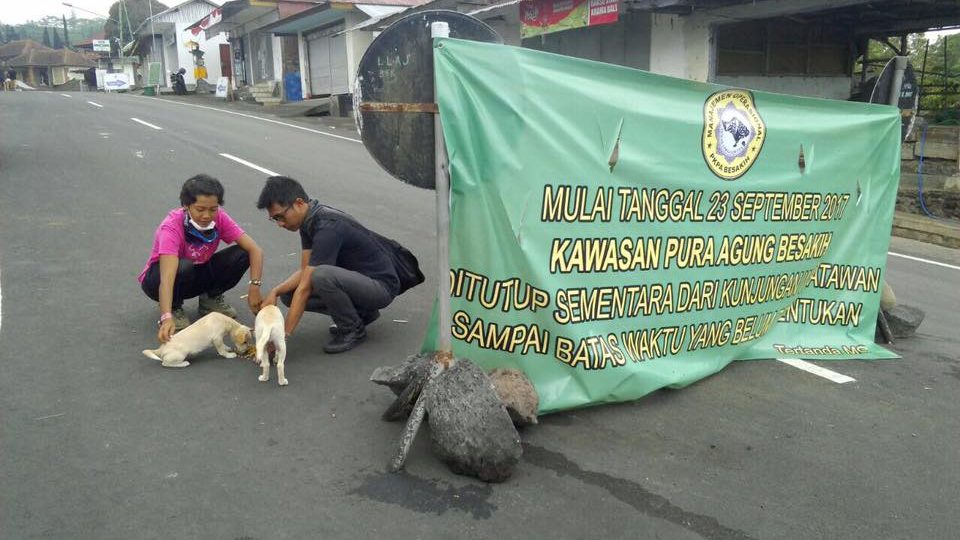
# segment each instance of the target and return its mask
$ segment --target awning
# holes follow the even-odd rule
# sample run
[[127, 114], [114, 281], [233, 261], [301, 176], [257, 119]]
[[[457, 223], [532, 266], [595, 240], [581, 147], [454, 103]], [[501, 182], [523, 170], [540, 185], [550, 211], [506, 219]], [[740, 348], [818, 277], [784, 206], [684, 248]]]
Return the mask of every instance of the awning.
[[519, 4], [521, 0], [507, 0], [507, 1], [495, 4], [474, 10], [467, 13], [468, 15], [475, 16], [486, 14], [500, 10], [507, 7]]
[[[398, 6], [376, 6], [362, 5], [366, 7], [387, 8], [396, 8], [396, 10], [375, 16], [371, 15], [371, 18], [369, 19], [335, 34], [337, 35], [357, 30], [368, 30], [372, 31], [377, 29], [377, 27], [380, 22], [406, 10], [410, 9], [410, 7]], [[361, 4], [356, 6], [366, 13], [370, 14], [361, 7]]]
[[330, 7], [330, 3], [325, 3], [264, 26], [261, 31], [271, 32], [276, 35], [294, 35], [327, 25], [343, 19], [349, 11]]
[[261, 16], [277, 9], [277, 0], [229, 0], [216, 9], [219, 13], [218, 18], [211, 17], [212, 12], [189, 26], [184, 30], [199, 33], [197, 29], [204, 25], [202, 29], [215, 34], [229, 31]]
[[221, 8], [217, 8], [207, 15], [189, 27], [184, 31], [189, 31], [192, 35], [196, 36], [202, 31], [220, 22], [224, 16]]
[[355, 7], [372, 18], [379, 19], [401, 12], [409, 8], [406, 6], [384, 5], [360, 4], [355, 4]]

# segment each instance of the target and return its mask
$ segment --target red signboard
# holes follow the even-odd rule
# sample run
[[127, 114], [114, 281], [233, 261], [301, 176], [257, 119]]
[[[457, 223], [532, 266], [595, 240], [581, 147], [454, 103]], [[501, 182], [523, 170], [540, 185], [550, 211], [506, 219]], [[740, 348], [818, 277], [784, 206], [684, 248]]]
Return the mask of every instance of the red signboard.
[[618, 21], [619, 7], [618, 0], [523, 0], [520, 4], [521, 34], [523, 38], [577, 28], [614, 23]]

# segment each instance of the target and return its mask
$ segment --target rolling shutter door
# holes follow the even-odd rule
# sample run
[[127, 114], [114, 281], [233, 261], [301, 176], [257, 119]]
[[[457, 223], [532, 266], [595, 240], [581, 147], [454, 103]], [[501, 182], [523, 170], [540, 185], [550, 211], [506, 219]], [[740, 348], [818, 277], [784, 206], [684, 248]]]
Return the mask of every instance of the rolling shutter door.
[[347, 75], [346, 34], [332, 35], [343, 30], [343, 25], [339, 24], [307, 35], [309, 60], [310, 90], [312, 95], [318, 96], [349, 92], [349, 84]]

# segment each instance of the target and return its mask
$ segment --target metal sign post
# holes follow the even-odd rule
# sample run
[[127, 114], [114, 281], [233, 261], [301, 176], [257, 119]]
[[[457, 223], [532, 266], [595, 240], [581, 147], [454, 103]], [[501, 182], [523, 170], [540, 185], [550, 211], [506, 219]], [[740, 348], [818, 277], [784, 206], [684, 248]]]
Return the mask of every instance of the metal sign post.
[[434, 39], [450, 37], [500, 43], [500, 38], [491, 28], [480, 21], [458, 12], [445, 10], [426, 10], [402, 18], [383, 31], [370, 45], [359, 63], [357, 79], [354, 88], [355, 111], [358, 129], [365, 146], [376, 161], [393, 176], [407, 183], [436, 191], [437, 257], [438, 282], [437, 289], [437, 337], [436, 352], [428, 372], [408, 386], [388, 411], [406, 408], [415, 400], [396, 452], [389, 465], [391, 472], [402, 469], [408, 452], [425, 415], [425, 388], [454, 361], [452, 354], [449, 244], [450, 218], [450, 182], [448, 161], [434, 85], [433, 58]]
[[[438, 286], [437, 349], [434, 359], [401, 437], [397, 451], [389, 466], [392, 473], [402, 469], [412, 443], [425, 415], [424, 387], [453, 362], [451, 327], [449, 260], [449, 230], [450, 188], [448, 162], [440, 115], [438, 109], [434, 114], [434, 158], [438, 254]], [[449, 37], [450, 30], [447, 22], [437, 21], [430, 24], [431, 38], [442, 38]], [[434, 104], [436, 97], [434, 90]]]
[[[439, 360], [446, 365], [452, 358], [451, 327], [452, 323], [450, 301], [449, 229], [450, 189], [448, 162], [439, 110], [434, 116], [436, 204], [438, 251], [438, 337], [437, 349]], [[445, 22], [431, 22], [431, 38], [449, 38], [449, 25]]]

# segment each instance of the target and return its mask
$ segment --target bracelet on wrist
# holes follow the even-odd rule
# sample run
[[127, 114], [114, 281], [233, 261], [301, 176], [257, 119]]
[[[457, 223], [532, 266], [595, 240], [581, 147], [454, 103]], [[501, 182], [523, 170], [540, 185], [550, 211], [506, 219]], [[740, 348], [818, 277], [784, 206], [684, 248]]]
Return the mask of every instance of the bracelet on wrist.
[[158, 326], [161, 326], [164, 322], [173, 318], [173, 316], [171, 312], [166, 312], [162, 313], [158, 321], [157, 322]]
[[260, 286], [262, 285], [262, 280], [260, 279], [252, 279], [248, 281], [248, 283], [249, 285]]

